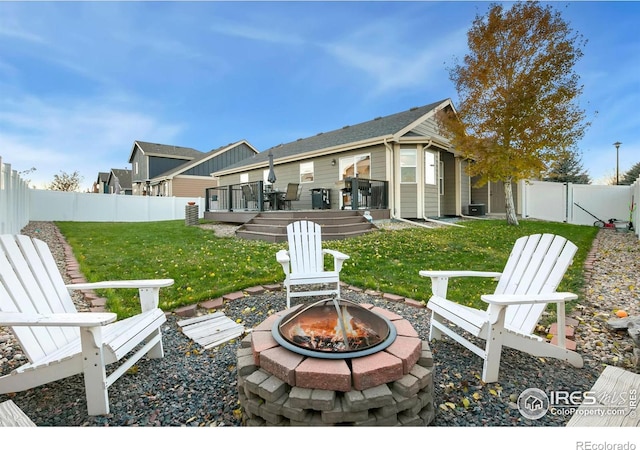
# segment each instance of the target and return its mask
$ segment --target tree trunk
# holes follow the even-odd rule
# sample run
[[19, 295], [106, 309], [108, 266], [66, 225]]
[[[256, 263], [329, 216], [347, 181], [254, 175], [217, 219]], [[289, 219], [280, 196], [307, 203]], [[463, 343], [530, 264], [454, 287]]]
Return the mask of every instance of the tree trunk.
[[519, 225], [517, 217], [514, 203], [513, 198], [513, 193], [512, 189], [511, 176], [508, 179], [504, 181], [505, 202], [506, 208], [506, 214], [507, 224], [517, 226]]

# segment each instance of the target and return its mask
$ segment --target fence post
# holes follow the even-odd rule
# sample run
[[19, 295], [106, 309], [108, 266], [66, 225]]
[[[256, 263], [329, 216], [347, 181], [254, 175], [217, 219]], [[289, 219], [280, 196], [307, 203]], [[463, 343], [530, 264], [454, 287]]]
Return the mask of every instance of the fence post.
[[15, 234], [20, 232], [22, 228], [28, 224], [30, 209], [30, 193], [28, 183], [21, 178], [17, 171], [11, 169], [11, 164], [2, 163], [2, 159], [0, 156], [0, 233]]

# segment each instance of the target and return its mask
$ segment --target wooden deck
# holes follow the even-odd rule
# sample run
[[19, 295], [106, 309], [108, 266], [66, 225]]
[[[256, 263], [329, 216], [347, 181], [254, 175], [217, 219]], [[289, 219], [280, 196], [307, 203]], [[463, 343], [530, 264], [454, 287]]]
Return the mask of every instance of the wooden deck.
[[567, 425], [573, 427], [636, 427], [640, 426], [640, 410], [637, 405], [640, 400], [640, 375], [614, 366], [607, 366], [590, 390], [595, 393], [597, 400], [597, 405], [581, 405], [572, 416]]
[[[363, 234], [378, 228], [363, 216], [364, 211], [356, 210], [296, 210], [292, 211], [246, 212], [205, 212], [204, 219], [230, 223], [237, 223], [242, 224], [235, 233], [238, 238], [262, 240], [269, 242], [285, 242], [287, 238], [286, 227], [289, 223], [298, 220], [309, 220], [319, 223], [323, 228], [323, 240], [342, 239]], [[371, 210], [370, 213], [374, 220], [389, 219], [389, 210]]]

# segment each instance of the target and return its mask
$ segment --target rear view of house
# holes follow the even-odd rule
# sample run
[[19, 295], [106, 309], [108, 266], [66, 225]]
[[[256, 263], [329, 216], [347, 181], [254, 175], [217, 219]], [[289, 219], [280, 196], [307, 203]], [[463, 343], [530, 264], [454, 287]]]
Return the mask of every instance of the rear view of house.
[[[331, 131], [277, 146], [215, 172], [219, 186], [235, 186], [248, 183], [284, 191], [291, 182], [300, 185], [300, 194], [295, 209], [313, 209], [318, 208], [337, 209], [384, 210], [387, 217], [417, 219], [466, 214], [471, 200], [471, 182], [465, 171], [466, 162], [449, 144], [446, 138], [439, 134], [435, 117], [438, 110], [454, 108], [450, 100], [443, 100], [420, 107]], [[270, 152], [272, 154], [276, 181], [272, 183], [268, 181]], [[356, 190], [351, 183], [354, 178], [358, 180]], [[376, 211], [378, 219], [385, 216]]]

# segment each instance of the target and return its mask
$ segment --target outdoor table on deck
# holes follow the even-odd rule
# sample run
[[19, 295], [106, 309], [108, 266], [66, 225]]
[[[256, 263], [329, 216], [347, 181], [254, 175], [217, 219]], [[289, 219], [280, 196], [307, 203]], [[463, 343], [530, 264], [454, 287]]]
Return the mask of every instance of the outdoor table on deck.
[[264, 191], [264, 199], [268, 199], [269, 205], [269, 210], [279, 210], [283, 204], [281, 200], [285, 192], [277, 190], [271, 190], [269, 191]]

